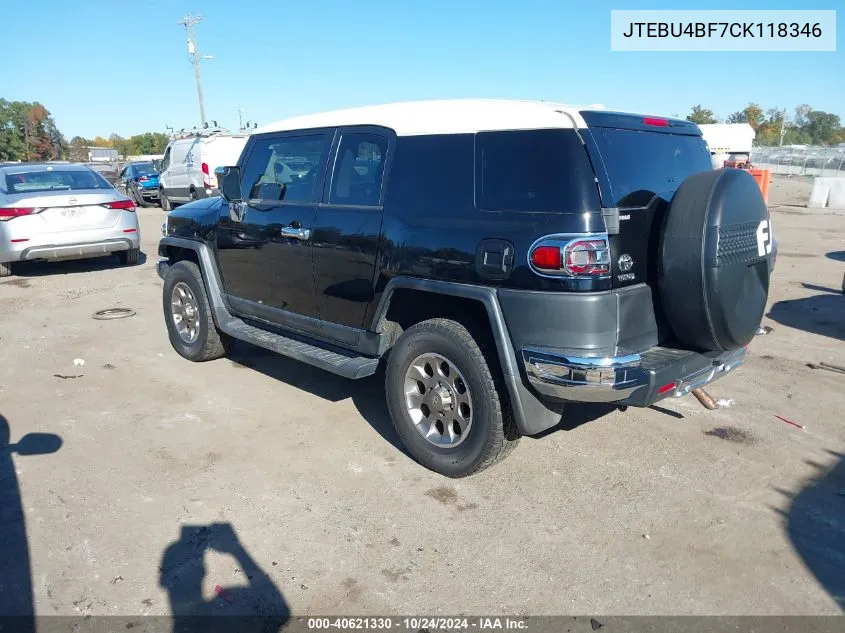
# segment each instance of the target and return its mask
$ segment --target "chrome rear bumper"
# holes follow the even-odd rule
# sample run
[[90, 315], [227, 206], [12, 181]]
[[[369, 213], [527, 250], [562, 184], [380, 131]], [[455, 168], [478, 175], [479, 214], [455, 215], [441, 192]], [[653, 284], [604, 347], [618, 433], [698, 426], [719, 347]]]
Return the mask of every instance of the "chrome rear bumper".
[[705, 354], [663, 347], [656, 347], [638, 354], [629, 354], [611, 357], [585, 357], [562, 354], [555, 351], [530, 348], [522, 348], [522, 357], [529, 382], [541, 395], [557, 400], [584, 402], [616, 403], [634, 406], [647, 406], [666, 397], [680, 397], [725, 375], [743, 363], [746, 355], [746, 348], [720, 354]]

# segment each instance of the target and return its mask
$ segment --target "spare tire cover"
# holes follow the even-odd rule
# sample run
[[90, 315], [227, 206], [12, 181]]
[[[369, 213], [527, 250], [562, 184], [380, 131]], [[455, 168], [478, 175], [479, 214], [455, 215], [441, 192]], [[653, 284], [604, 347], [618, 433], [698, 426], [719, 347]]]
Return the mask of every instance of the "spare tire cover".
[[715, 351], [733, 350], [749, 344], [759, 326], [767, 303], [769, 287], [769, 259], [772, 246], [768, 209], [758, 185], [750, 174], [741, 169], [720, 169], [694, 174], [685, 180], [673, 196], [662, 227], [658, 268], [658, 284], [662, 307], [668, 322], [678, 339], [686, 344], [702, 350]]

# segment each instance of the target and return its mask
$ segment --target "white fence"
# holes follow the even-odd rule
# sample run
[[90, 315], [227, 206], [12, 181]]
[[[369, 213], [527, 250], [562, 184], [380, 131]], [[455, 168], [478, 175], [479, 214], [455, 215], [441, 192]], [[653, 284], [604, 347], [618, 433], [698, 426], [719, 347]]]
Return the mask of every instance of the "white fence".
[[750, 160], [755, 168], [766, 169], [771, 169], [773, 174], [799, 175], [833, 177], [845, 177], [845, 147], [833, 147], [808, 146], [800, 148], [778, 147], [757, 147], [752, 150]]

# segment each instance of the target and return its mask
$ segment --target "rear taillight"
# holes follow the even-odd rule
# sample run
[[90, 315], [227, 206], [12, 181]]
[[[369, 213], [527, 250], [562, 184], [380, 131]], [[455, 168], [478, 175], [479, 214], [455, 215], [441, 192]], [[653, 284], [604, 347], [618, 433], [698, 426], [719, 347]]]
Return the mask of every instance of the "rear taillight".
[[611, 273], [609, 242], [607, 236], [602, 234], [579, 237], [563, 236], [549, 236], [535, 242], [529, 253], [529, 262], [532, 269], [539, 274], [546, 276], [585, 277], [593, 278], [607, 276]]
[[599, 239], [578, 240], [571, 243], [564, 249], [564, 269], [574, 275], [601, 275], [610, 273], [609, 245], [606, 239]]
[[211, 182], [210, 172], [208, 164], [203, 162], [201, 165], [201, 169], [204, 175], [204, 185], [206, 188], [210, 188], [213, 186]]
[[562, 266], [562, 252], [560, 246], [553, 246], [548, 245], [544, 246], [539, 246], [533, 249], [530, 256], [532, 265], [538, 269], [549, 270], [560, 270]]
[[14, 207], [4, 208], [0, 207], [0, 221], [6, 221], [14, 218], [33, 214], [35, 208], [26, 208]]
[[129, 200], [120, 200], [112, 202], [104, 203], [101, 205], [110, 209], [120, 209], [134, 211], [135, 209], [135, 205], [133, 201]]

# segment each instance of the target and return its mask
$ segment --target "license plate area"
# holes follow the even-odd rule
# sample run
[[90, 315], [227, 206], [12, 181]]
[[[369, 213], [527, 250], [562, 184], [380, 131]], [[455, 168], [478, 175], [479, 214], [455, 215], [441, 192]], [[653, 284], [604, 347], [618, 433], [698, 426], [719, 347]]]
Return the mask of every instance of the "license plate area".
[[81, 218], [87, 215], [88, 209], [85, 207], [70, 207], [61, 209], [60, 213], [62, 218], [70, 219]]

